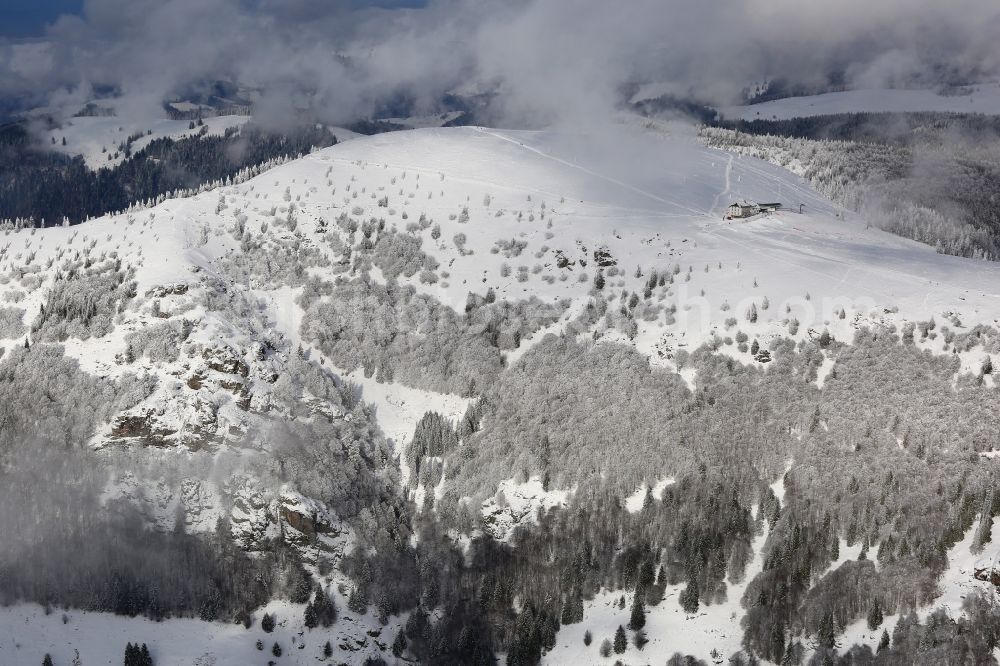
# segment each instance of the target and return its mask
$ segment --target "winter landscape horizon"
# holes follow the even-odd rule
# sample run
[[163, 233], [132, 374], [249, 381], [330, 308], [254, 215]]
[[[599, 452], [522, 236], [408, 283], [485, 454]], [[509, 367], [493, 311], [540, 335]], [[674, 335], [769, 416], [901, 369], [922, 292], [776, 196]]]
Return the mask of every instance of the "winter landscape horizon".
[[984, 0], [859, 2], [597, 0], [12, 0], [0, 4], [0, 666], [418, 666], [965, 666], [1000, 664], [1000, 381], [1000, 7]]

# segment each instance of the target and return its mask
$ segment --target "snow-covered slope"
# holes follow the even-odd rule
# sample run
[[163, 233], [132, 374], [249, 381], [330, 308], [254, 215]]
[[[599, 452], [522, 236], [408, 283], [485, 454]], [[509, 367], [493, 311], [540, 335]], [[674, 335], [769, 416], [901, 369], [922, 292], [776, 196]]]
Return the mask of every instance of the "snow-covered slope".
[[[111, 376], [143, 369], [176, 383], [198, 372], [141, 359], [122, 365], [126, 335], [162, 320], [194, 319], [194, 338], [253, 341], [263, 334], [277, 336], [293, 346], [300, 346], [298, 288], [251, 278], [242, 288], [250, 298], [262, 298], [261, 331], [249, 333], [207, 309], [201, 301], [208, 278], [231, 282], [243, 235], [275, 247], [317, 253], [309, 273], [329, 278], [340, 257], [328, 235], [345, 236], [332, 220], [382, 218], [389, 229], [416, 239], [439, 266], [434, 281], [403, 276], [399, 279], [461, 312], [470, 291], [515, 301], [535, 296], [544, 303], [568, 302], [567, 320], [586, 305], [598, 270], [606, 277], [606, 292], [642, 294], [652, 272], [672, 275], [671, 285], [657, 287], [634, 332], [595, 325], [604, 339], [632, 341], [657, 364], [668, 365], [676, 352], [733, 332], [733, 323], [764, 346], [771, 336], [814, 337], [824, 330], [849, 343], [857, 326], [946, 318], [962, 327], [997, 321], [1000, 266], [936, 254], [932, 249], [871, 228], [822, 199], [798, 177], [762, 161], [705, 148], [683, 131], [624, 129], [598, 134], [499, 131], [479, 128], [448, 128], [389, 133], [344, 143], [287, 164], [243, 184], [72, 228], [8, 231], [0, 241], [0, 269], [9, 276], [0, 296], [24, 311], [25, 325], [35, 318], [60, 264], [76, 254], [119, 258], [134, 266], [139, 301], [121, 316], [113, 331], [98, 340], [66, 340], [66, 349], [89, 371]], [[379, 405], [386, 431], [397, 440], [428, 408], [454, 415], [464, 408], [463, 400], [377, 395], [371, 382], [365, 389]], [[159, 403], [184, 404], [190, 386], [171, 394], [162, 382], [152, 408], [176, 440], [201, 417]], [[740, 200], [781, 201], [783, 209], [745, 221], [722, 219], [726, 205]], [[212, 410], [220, 432], [237, 425], [238, 413], [224, 405]], [[722, 350], [749, 364], [754, 358], [727, 345]], [[530, 339], [510, 353], [512, 359], [532, 343]], [[545, 326], [535, 337], [561, 327]]]
[[[194, 619], [169, 619], [162, 622], [75, 610], [46, 612], [40, 606], [24, 605], [0, 609], [0, 662], [7, 666], [34, 666], [42, 663], [45, 654], [50, 654], [55, 664], [71, 664], [76, 656], [84, 666], [121, 663], [125, 644], [148, 644], [157, 666], [243, 666], [269, 663], [303, 665], [323, 662], [323, 647], [329, 641], [334, 651], [334, 663], [361, 663], [366, 656], [380, 654], [390, 645], [401, 623], [397, 617], [384, 627], [370, 613], [360, 617], [350, 612], [341, 615], [334, 627], [307, 629], [302, 622], [304, 605], [275, 602], [260, 611], [275, 614], [276, 626], [273, 632], [265, 632], [258, 621], [248, 629], [239, 624], [210, 623]], [[344, 608], [345, 598], [332, 590], [333, 597], [340, 608]], [[282, 656], [279, 660], [271, 655], [275, 643], [281, 648]]]
[[925, 89], [861, 89], [807, 96], [791, 97], [750, 105], [728, 107], [721, 110], [726, 119], [758, 120], [783, 120], [791, 118], [849, 113], [912, 112], [969, 113], [993, 115], [1000, 114], [1000, 83], [984, 83], [963, 88], [952, 94], [943, 95], [936, 91]]
[[[974, 287], [990, 285], [998, 270], [991, 265], [936, 255], [933, 250], [866, 227], [862, 220], [849, 219], [786, 170], [758, 161], [703, 148], [685, 137], [626, 134], [614, 137], [451, 128], [382, 134], [328, 149], [281, 167], [246, 184], [134, 214], [137, 223], [155, 216], [154, 229], [102, 242], [100, 235], [120, 226], [120, 219], [105, 218], [73, 230], [49, 230], [36, 236], [37, 263], [45, 250], [80, 232], [98, 241], [95, 250], [147, 246], [164, 260], [149, 258], [137, 277], [143, 287], [174, 281], [179, 268], [166, 257], [185, 254], [191, 264], [202, 264], [225, 251], [227, 244], [219, 240], [197, 249], [194, 236], [204, 228], [214, 237], [224, 232], [229, 215], [214, 213], [220, 196], [226, 196], [229, 210], [243, 210], [251, 220], [268, 218], [267, 204], [282, 206], [285, 188], [298, 205], [303, 232], [319, 220], [361, 207], [365, 215], [379, 213], [402, 229], [408, 223], [400, 215], [424, 213], [442, 226], [442, 239], [423, 248], [449, 267], [450, 278], [423, 289], [459, 307], [469, 290], [491, 286], [512, 299], [527, 293], [545, 298], [583, 296], [591, 287], [578, 276], [594, 273], [593, 251], [605, 247], [631, 287], [634, 268], [679, 264], [700, 269], [686, 285], [689, 291], [705, 288], [707, 298], [718, 303], [758, 294], [776, 297], [868, 297], [887, 307], [897, 305], [910, 316], [923, 317], [944, 306], [970, 314], [997, 297]], [[720, 220], [727, 204], [743, 199], [780, 201], [791, 209], [744, 222]], [[571, 263], [567, 270], [576, 280], [547, 285], [545, 275], [562, 276], [556, 265], [557, 250], [570, 260], [590, 260], [589, 267]], [[542, 265], [525, 283], [498, 275], [503, 264]], [[513, 238], [529, 243], [516, 259], [490, 253], [497, 241]], [[460, 231], [467, 235], [465, 256], [458, 254], [452, 236]], [[386, 210], [375, 208], [375, 194], [390, 198]], [[469, 223], [448, 219], [468, 208]]]
[[[81, 155], [90, 169], [118, 166], [125, 157], [122, 146], [130, 143], [131, 152], [137, 152], [154, 140], [162, 138], [177, 139], [199, 135], [203, 131], [210, 136], [223, 135], [228, 128], [237, 128], [249, 121], [251, 117], [231, 115], [205, 118], [201, 126], [190, 127], [191, 121], [186, 120], [121, 118], [116, 116], [94, 116], [74, 117], [64, 122], [60, 127], [47, 131], [42, 140], [51, 144], [52, 149], [74, 156]], [[133, 141], [129, 142], [130, 137], [136, 137]]]
[[[330, 167], [332, 181], [354, 178], [354, 187], [389, 195], [388, 220], [403, 226], [402, 212], [423, 213], [443, 226], [440, 241], [422, 246], [446, 267], [449, 277], [422, 289], [459, 308], [469, 290], [493, 287], [499, 297], [517, 298], [535, 294], [544, 300], [585, 298], [596, 270], [594, 252], [604, 250], [621, 271], [609, 284], [634, 290], [645, 281], [634, 270], [678, 266], [691, 277], [677, 288], [679, 323], [671, 327], [657, 321], [641, 328], [641, 342], [652, 343], [651, 336], [685, 337], [687, 344], [699, 343], [730, 316], [743, 314], [742, 302], [768, 298], [773, 307], [759, 321], [761, 329], [786, 317], [784, 305], [791, 305], [803, 327], [822, 326], [842, 300], [852, 316], [868, 317], [874, 308], [899, 308], [898, 318], [926, 318], [945, 308], [970, 321], [989, 320], [998, 295], [988, 288], [1000, 271], [996, 266], [936, 255], [933, 250], [873, 229], [837, 210], [790, 173], [771, 165], [706, 149], [686, 137], [629, 133], [611, 137], [460, 128], [384, 134], [323, 151], [287, 167], [288, 174]], [[742, 199], [780, 201], [792, 209], [742, 222], [721, 220], [725, 205]], [[355, 205], [317, 192], [301, 208], [316, 216]], [[492, 252], [497, 242], [512, 239], [528, 243], [516, 259]], [[465, 255], [458, 254], [452, 237], [459, 232], [466, 234]], [[468, 208], [469, 223], [448, 219]], [[528, 280], [519, 282], [515, 269], [528, 266]], [[284, 183], [289, 179], [280, 169], [273, 178]], [[503, 263], [514, 269], [509, 277], [501, 275]]]
[[[116, 451], [213, 461], [228, 454], [267, 453], [267, 445], [248, 436], [270, 416], [303, 404], [317, 417], [344, 424], [355, 422], [360, 413], [280, 380], [296, 362], [331, 373], [375, 408], [375, 418], [399, 453], [423, 412], [434, 410], [454, 420], [464, 412], [468, 399], [422, 386], [345, 372], [300, 329], [306, 277], [318, 277], [338, 288], [351, 276], [350, 245], [362, 254], [363, 224], [384, 219], [384, 231], [415, 241], [436, 267], [399, 273], [398, 281], [462, 313], [470, 291], [514, 302], [537, 298], [538, 319], [546, 322], [506, 351], [512, 359], [547, 332], [560, 331], [587, 306], [599, 270], [606, 282], [605, 292], [643, 294], [653, 274], [672, 277], [651, 287], [634, 332], [597, 321], [584, 335], [633, 343], [656, 364], [671, 367], [677, 352], [725, 336], [735, 325], [764, 344], [773, 336], [815, 337], [825, 330], [848, 343], [855, 328], [945, 317], [956, 327], [995, 322], [1000, 303], [1000, 266], [939, 255], [932, 249], [883, 233], [831, 205], [793, 174], [761, 161], [703, 147], [687, 130], [620, 128], [598, 133], [500, 131], [481, 128], [424, 129], [359, 138], [290, 162], [244, 183], [69, 228], [12, 229], [0, 231], [0, 304], [19, 310], [24, 327], [5, 327], [0, 345], [10, 349], [37, 335], [29, 330], [62, 270], [134, 269], [134, 296], [107, 318], [111, 328], [66, 338], [65, 350], [86, 371], [109, 379], [140, 374], [157, 380], [149, 395], [98, 430], [91, 446], [112, 456]], [[324, 544], [335, 557], [353, 541], [349, 528], [296, 487], [258, 488], [250, 478], [237, 486], [191, 474], [156, 488], [117, 478], [107, 494], [147, 506], [151, 522], [165, 526], [182, 506], [190, 529], [208, 531], [224, 505], [247, 539], [294, 531], [310, 514], [324, 519], [333, 533]], [[214, 645], [233, 630], [221, 624], [203, 632], [175, 623], [128, 625], [138, 639], [169, 642], [180, 633], [191, 637], [191, 650], [157, 663], [185, 663], [207, 653], [218, 665], [242, 663], [251, 634], [242, 634], [240, 651], [230, 653]], [[79, 618], [61, 626], [23, 606], [3, 613], [3, 626], [30, 624], [35, 635], [87, 625], [87, 632], [106, 620]], [[565, 497], [510, 482], [504, 502], [524, 514]], [[740, 200], [782, 202], [782, 210], [743, 221], [722, 219], [726, 206]], [[0, 644], [0, 663], [35, 663], [16, 649], [17, 632]], [[702, 628], [706, 636], [734, 619], [736, 593], [720, 615]], [[105, 650], [79, 643], [85, 663], [107, 659]], [[749, 353], [728, 345], [720, 350], [744, 363], [762, 363]], [[375, 261], [370, 280], [383, 284], [389, 265]], [[367, 649], [337, 656], [354, 664], [378, 648]], [[732, 625], [721, 645], [735, 647], [739, 630]], [[142, 344], [154, 330], [159, 338], [154, 353]], [[310, 649], [292, 652], [300, 664], [313, 659]]]
[[[223, 115], [205, 117], [200, 124], [187, 120], [176, 120], [167, 118], [140, 116], [76, 116], [63, 121], [59, 126], [41, 133], [41, 141], [53, 150], [72, 156], [81, 156], [90, 169], [112, 168], [121, 164], [126, 158], [125, 147], [133, 154], [141, 150], [157, 139], [167, 138], [176, 140], [202, 136], [223, 136], [228, 130], [240, 128], [253, 120], [250, 115]], [[328, 127], [340, 142], [363, 136], [342, 127]]]

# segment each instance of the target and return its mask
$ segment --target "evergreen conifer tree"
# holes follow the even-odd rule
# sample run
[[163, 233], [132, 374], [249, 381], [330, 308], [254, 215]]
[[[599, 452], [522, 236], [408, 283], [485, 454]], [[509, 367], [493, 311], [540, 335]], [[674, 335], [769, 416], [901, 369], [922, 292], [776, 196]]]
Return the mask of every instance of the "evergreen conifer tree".
[[628, 642], [626, 633], [623, 627], [619, 625], [616, 631], [613, 643], [613, 649], [616, 654], [621, 654], [626, 650]]
[[869, 629], [873, 631], [879, 627], [880, 627], [883, 621], [883, 616], [878, 599], [873, 604], [870, 610], [867, 618]]
[[347, 606], [353, 612], [362, 615], [366, 613], [367, 607], [367, 601], [357, 587], [355, 587], [349, 596]]
[[679, 602], [683, 610], [687, 613], [691, 614], [697, 612], [699, 605], [699, 592], [697, 582], [692, 579], [679, 596]]
[[275, 624], [275, 618], [273, 614], [269, 614], [265, 613], [261, 621], [261, 627], [266, 633], [270, 633], [274, 630]]
[[407, 642], [403, 631], [400, 629], [395, 638], [392, 647], [392, 652], [395, 657], [400, 658], [407, 647]]
[[634, 598], [631, 611], [629, 626], [633, 631], [637, 631], [643, 628], [646, 622], [646, 617], [643, 599], [643, 595], [642, 590], [637, 588]]
[[312, 604], [318, 624], [326, 628], [330, 627], [336, 621], [337, 615], [337, 609], [335, 604], [321, 587], [317, 587]]
[[831, 649], [835, 646], [835, 631], [832, 613], [826, 613], [823, 617], [819, 626], [817, 636], [820, 647]]

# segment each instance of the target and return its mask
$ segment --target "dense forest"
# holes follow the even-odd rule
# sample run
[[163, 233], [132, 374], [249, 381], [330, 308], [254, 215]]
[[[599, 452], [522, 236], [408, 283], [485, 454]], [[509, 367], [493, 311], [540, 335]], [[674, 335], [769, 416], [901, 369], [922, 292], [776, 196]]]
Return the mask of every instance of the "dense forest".
[[[921, 620], [912, 611], [933, 602], [949, 550], [974, 528], [979, 549], [992, 538], [988, 526], [1000, 508], [991, 491], [997, 463], [976, 453], [997, 446], [996, 432], [982, 415], [998, 411], [1000, 395], [982, 379], [991, 368], [959, 376], [956, 357], [922, 352], [914, 342], [942, 334], [955, 350], [998, 350], [1000, 334], [992, 328], [953, 330], [927, 321], [915, 327], [861, 329], [850, 345], [828, 338], [796, 343], [779, 337], [768, 343], [767, 367], [737, 364], [708, 345], [677, 359], [697, 372], [699, 387], [692, 393], [676, 374], [654, 369], [631, 346], [549, 335], [509, 367], [501, 362], [457, 383], [477, 398], [458, 424], [430, 413], [421, 421], [404, 456], [412, 472], [409, 491], [401, 495], [394, 460], [370, 410], [323, 368], [293, 351], [275, 383], [272, 424], [259, 437], [281, 443], [267, 455], [251, 455], [241, 470], [276, 483], [289, 482], [329, 506], [355, 529], [361, 545], [335, 563], [353, 583], [348, 610], [385, 619], [404, 613], [408, 620], [392, 646], [403, 657], [433, 664], [492, 664], [500, 652], [511, 665], [535, 665], [555, 644], [558, 628], [586, 621], [585, 603], [603, 590], [615, 590], [632, 610], [631, 625], [606, 639], [610, 654], [627, 642], [644, 643], [644, 615], [658, 604], [678, 604], [687, 613], [728, 600], [733, 586], [745, 582], [742, 650], [729, 663], [801, 663], [808, 647], [816, 664], [988, 663], [1000, 637], [1000, 615], [987, 597], [969, 596], [962, 618], [937, 612]], [[2, 598], [152, 617], [184, 616], [267, 624], [255, 611], [268, 598], [283, 597], [305, 606], [307, 624], [337, 617], [312, 572], [335, 561], [310, 560], [278, 538], [256, 541], [250, 558], [234, 541], [226, 519], [210, 534], [151, 530], [127, 503], [98, 509], [109, 454], [120, 472], [130, 457], [86, 448], [87, 435], [114, 412], [134, 404], [154, 389], [149, 377], [128, 376], [114, 382], [89, 376], [55, 342], [106, 334], [107, 315], [142, 297], [130, 290], [130, 269], [94, 263], [65, 276], [33, 324], [38, 342], [7, 351], [0, 364], [2, 531], [14, 536], [0, 552]], [[446, 386], [477, 360], [455, 352], [479, 348], [488, 358], [508, 348], [523, 306], [471, 294], [466, 312], [440, 312], [430, 318], [443, 328], [426, 332], [437, 353], [451, 358], [454, 370], [414, 374], [427, 363], [418, 345], [350, 331], [336, 311], [372, 305], [406, 319], [418, 297], [400, 286], [376, 287], [364, 277], [369, 263], [404, 274], [427, 266], [417, 246], [388, 264], [376, 249], [396, 233], [373, 226], [369, 238], [356, 229], [357, 277], [331, 286], [288, 270], [290, 284], [306, 285], [302, 303], [317, 323], [304, 322], [304, 332], [342, 331], [318, 342], [332, 354], [416, 385]], [[546, 488], [575, 488], [566, 506], [541, 513], [502, 542], [492, 537], [472, 498], [485, 498], [512, 475], [516, 481], [539, 477]], [[905, 615], [878, 650], [841, 644], [840, 633], [854, 621], [880, 626], [882, 615]], [[662, 468], [675, 470], [675, 482], [631, 514], [622, 499]], [[207, 303], [230, 322], [254, 315], [235, 299], [221, 294]], [[315, 419], [315, 399], [352, 415], [351, 419]], [[821, 390], [813, 381], [825, 355], [837, 359]], [[761, 571], [746, 581], [753, 543], [764, 550]], [[426, 492], [418, 506], [415, 490], [444, 482], [441, 496]], [[861, 545], [861, 557], [843, 560], [840, 549]], [[448, 309], [421, 296], [419, 308]], [[780, 500], [770, 488], [776, 478], [785, 492]], [[453, 535], [467, 537], [463, 553]]]
[[[553, 644], [555, 626], [583, 621], [582, 603], [603, 589], [622, 590], [637, 619], [627, 635], [641, 642], [644, 610], [662, 603], [667, 586], [684, 586], [677, 602], [688, 612], [726, 600], [728, 585], [742, 581], [755, 535], [766, 533], [763, 569], [744, 592], [743, 655], [734, 655], [731, 664], [750, 664], [756, 655], [781, 664], [802, 664], [805, 646], [817, 647], [811, 664], [992, 663], [990, 653], [1000, 642], [1000, 615], [989, 597], [969, 597], [963, 619], [936, 612], [922, 625], [911, 610], [933, 602], [936, 581], [947, 564], [946, 551], [977, 525], [990, 524], [1000, 505], [990, 499], [995, 464], [952, 446], [953, 442], [995, 444], [996, 436], [978, 416], [996, 408], [996, 391], [966, 384], [943, 405], [955, 368], [949, 360], [920, 353], [889, 331], [862, 331], [851, 346], [837, 345], [837, 373], [820, 392], [808, 380], [817, 349], [772, 344], [775, 359], [766, 372], [740, 366], [701, 349], [690, 360], [704, 384], [695, 395], [654, 383], [656, 373], [629, 350], [549, 338], [491, 386], [460, 423], [452, 425], [431, 413], [419, 425], [407, 454], [414, 484], [437, 485], [444, 476], [447, 490], [439, 500], [425, 494], [424, 513], [434, 508], [438, 521], [461, 531], [475, 529], [481, 519], [459, 498], [509, 476], [542, 478], [548, 488], [576, 487], [568, 507], [540, 513], [538, 525], [519, 528], [511, 546], [479, 540], [493, 552], [486, 572], [468, 576], [510, 664], [533, 663]], [[865, 620], [879, 627], [883, 614], [910, 613], [875, 651], [841, 644], [838, 634], [853, 621]], [[624, 510], [622, 497], [662, 465], [683, 471], [658, 499], [649, 492], [639, 514]], [[779, 502], [767, 484], [790, 459], [795, 463], [783, 477], [784, 500]], [[901, 394], [889, 395], [879, 389], [887, 372], [902, 389]], [[862, 544], [859, 560], [840, 560], [840, 549]], [[515, 598], [525, 609], [513, 615], [509, 606]], [[976, 548], [991, 537], [980, 528]]]

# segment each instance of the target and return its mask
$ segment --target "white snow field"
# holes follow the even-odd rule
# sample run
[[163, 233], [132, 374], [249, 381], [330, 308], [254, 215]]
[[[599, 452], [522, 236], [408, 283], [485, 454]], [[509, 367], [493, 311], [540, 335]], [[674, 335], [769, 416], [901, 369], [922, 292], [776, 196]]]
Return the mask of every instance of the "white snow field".
[[[384, 628], [370, 613], [360, 617], [345, 610], [346, 598], [333, 594], [340, 611], [336, 623], [328, 629], [320, 627], [309, 630], [302, 624], [304, 606], [275, 602], [260, 610], [250, 630], [239, 624], [211, 623], [193, 619], [172, 619], [155, 622], [140, 617], [134, 618], [74, 610], [53, 610], [48, 616], [42, 607], [31, 604], [0, 609], [0, 664], [7, 666], [38, 666], [49, 653], [55, 664], [70, 666], [78, 653], [81, 666], [117, 665], [122, 663], [125, 644], [130, 643], [147, 644], [157, 666], [263, 666], [272, 660], [279, 664], [321, 664], [324, 645], [329, 640], [334, 656], [328, 663], [360, 663], [367, 656], [380, 653], [392, 642], [402, 623], [401, 618], [392, 618]], [[263, 631], [259, 621], [265, 611], [276, 615], [276, 628], [270, 633]], [[272, 646], [279, 643], [283, 655], [276, 659], [272, 654]], [[262, 642], [263, 650], [256, 648], [257, 640]]]
[[[44, 135], [44, 142], [50, 143], [53, 149], [72, 156], [81, 155], [88, 167], [95, 170], [119, 165], [125, 158], [119, 148], [130, 136], [142, 134], [132, 143], [131, 152], [137, 152], [156, 139], [165, 138], [179, 139], [198, 135], [205, 127], [207, 135], [222, 136], [228, 128], [238, 128], [250, 120], [249, 116], [228, 115], [204, 118], [203, 125], [190, 129], [190, 120], [152, 119], [136, 119], [113, 116], [96, 116], [74, 117], [64, 121], [61, 127], [47, 131]], [[66, 144], [61, 143], [65, 137]]]
[[[725, 335], [730, 317], [764, 346], [771, 336], [812, 337], [826, 331], [848, 343], [856, 328], [939, 318], [960, 329], [1000, 318], [1000, 265], [936, 254], [933, 249], [874, 229], [824, 200], [796, 175], [761, 161], [706, 148], [686, 128], [644, 129], [624, 126], [601, 132], [505, 131], [480, 128], [433, 128], [362, 137], [289, 162], [244, 183], [73, 226], [0, 232], [0, 302], [23, 309], [25, 325], [32, 322], [63, 258], [78, 252], [119, 257], [136, 268], [138, 305], [122, 314], [106, 337], [67, 341], [65, 350], [89, 372], [105, 376], [144, 371], [162, 378], [159, 389], [131, 412], [149, 411], [174, 430], [179, 445], [200, 419], [199, 404], [216, 404], [220, 433], [247, 418], [218, 387], [185, 387], [187, 356], [174, 363], [141, 358], [123, 366], [126, 333], [151, 325], [174, 309], [196, 323], [192, 338], [205, 344], [248, 339], [238, 324], [207, 311], [199, 298], [209, 278], [228, 280], [221, 264], [241, 254], [240, 234], [233, 231], [242, 216], [246, 232], [340, 259], [329, 234], [341, 234], [333, 223], [342, 213], [358, 221], [384, 217], [387, 228], [422, 239], [421, 249], [438, 260], [437, 282], [399, 279], [461, 311], [470, 291], [516, 301], [534, 296], [546, 302], [569, 301], [561, 320], [527, 339], [511, 358], [548, 332], [557, 331], [586, 304], [600, 261], [609, 290], [641, 292], [651, 270], [673, 273], [675, 281], [662, 304], [677, 306], [673, 318], [658, 315], [640, 323], [632, 343], [655, 363], [670, 368], [675, 353]], [[159, 666], [266, 664], [271, 655], [253, 647], [259, 637], [267, 650], [279, 635], [285, 664], [316, 664], [319, 631], [299, 637], [302, 608], [278, 608], [279, 618], [289, 621], [272, 636], [228, 624], [175, 620], [158, 623], [76, 611], [45, 616], [36, 605], [0, 609], [0, 665], [38, 665], [46, 651], [66, 665], [78, 649], [83, 665], [120, 663], [125, 641], [147, 642]], [[675, 648], [707, 659], [714, 648], [728, 656], [740, 644], [740, 586], [731, 586], [728, 601], [688, 618], [679, 610], [674, 588], [648, 618], [652, 642], [641, 655], [630, 646], [626, 660], [664, 661]], [[347, 374], [365, 400], [376, 405], [379, 424], [400, 450], [427, 409], [456, 419], [468, 403], [463, 398]], [[598, 646], [628, 614], [609, 605], [620, 593], [607, 593], [589, 603], [585, 622], [563, 629], [546, 664], [596, 664]], [[250, 282], [230, 287], [253, 297], [267, 331], [293, 348], [300, 344], [298, 289]], [[355, 664], [381, 651], [375, 642], [392, 643], [393, 623], [376, 640], [374, 618], [346, 620], [344, 598], [337, 597], [342, 616], [333, 629], [334, 661]], [[721, 219], [728, 204], [743, 200], [784, 203], [783, 210], [742, 221]], [[531, 484], [505, 487], [517, 509], [562, 501], [561, 491], [545, 494]], [[655, 470], [654, 496], [662, 492], [674, 470]], [[728, 344], [719, 349], [746, 364], [759, 362]], [[110, 423], [92, 442], [100, 449], [110, 442]], [[332, 269], [314, 265], [307, 272], [334, 280]], [[155, 289], [161, 289], [163, 312], [150, 310]], [[0, 339], [0, 347], [23, 343], [24, 333]], [[625, 335], [609, 329], [600, 339], [629, 341]], [[761, 535], [747, 581], [760, 565]], [[594, 645], [584, 651], [582, 631], [594, 632]], [[642, 487], [628, 506], [637, 510], [646, 494]], [[918, 343], [934, 352], [944, 343], [940, 339]], [[296, 225], [279, 224], [293, 205]], [[315, 347], [304, 351], [336, 369]], [[744, 318], [751, 305], [760, 313], [754, 324]], [[291, 645], [292, 636], [307, 642], [303, 650]], [[792, 317], [801, 324], [794, 334], [787, 329]], [[956, 567], [968, 558], [956, 552]]]
[[913, 112], [966, 113], [993, 115], [1000, 114], [1000, 83], [992, 82], [969, 86], [946, 96], [928, 89], [860, 89], [806, 96], [791, 97], [755, 104], [729, 107], [721, 109], [721, 115], [727, 119], [758, 120], [784, 120], [792, 118], [849, 113]]
[[[57, 151], [70, 156], [81, 156], [88, 167], [93, 170], [116, 167], [126, 159], [120, 147], [132, 137], [137, 137], [131, 144], [131, 152], [136, 153], [157, 139], [168, 138], [176, 140], [201, 136], [222, 136], [230, 129], [237, 129], [253, 121], [250, 115], [232, 115], [210, 116], [203, 118], [202, 124], [191, 128], [191, 121], [143, 116], [117, 116], [85, 116], [68, 118], [57, 128], [46, 130], [42, 135], [42, 143]], [[342, 127], [329, 127], [330, 131], [342, 142], [362, 135]], [[433, 119], [424, 122], [432, 123]]]

